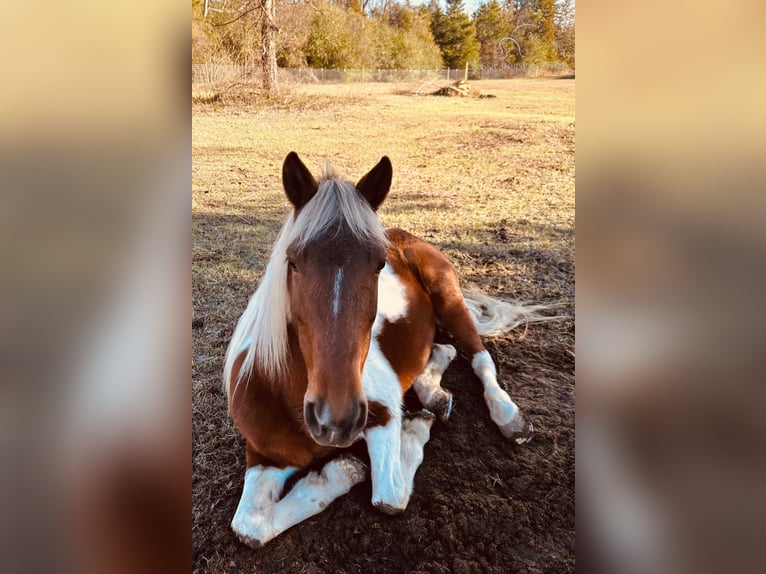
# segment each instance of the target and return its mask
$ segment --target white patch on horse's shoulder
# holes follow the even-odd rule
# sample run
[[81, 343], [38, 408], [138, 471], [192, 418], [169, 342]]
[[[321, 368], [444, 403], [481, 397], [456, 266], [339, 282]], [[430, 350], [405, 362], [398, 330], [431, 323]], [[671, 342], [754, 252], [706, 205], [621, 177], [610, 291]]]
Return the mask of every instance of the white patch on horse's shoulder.
[[376, 338], [372, 337], [368, 354], [365, 363], [362, 375], [362, 385], [367, 399], [378, 401], [388, 407], [393, 417], [400, 417], [402, 395], [401, 386], [395, 371], [392, 366], [382, 352]]
[[378, 296], [377, 315], [373, 331], [374, 336], [380, 333], [384, 319], [393, 323], [406, 315], [407, 307], [406, 289], [400, 278], [396, 274], [387, 262], [379, 274], [378, 285]]

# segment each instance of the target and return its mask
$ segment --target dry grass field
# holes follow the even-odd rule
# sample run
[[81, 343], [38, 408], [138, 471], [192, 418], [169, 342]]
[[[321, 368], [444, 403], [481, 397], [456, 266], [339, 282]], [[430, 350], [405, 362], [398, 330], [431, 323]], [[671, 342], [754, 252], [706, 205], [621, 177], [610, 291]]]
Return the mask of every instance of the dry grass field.
[[[474, 99], [411, 95], [416, 85], [354, 84], [335, 86], [293, 86], [282, 100], [262, 105], [236, 106], [213, 103], [193, 107], [193, 516], [194, 572], [572, 572], [574, 567], [574, 181], [574, 80], [531, 79], [473, 82], [474, 86], [496, 98]], [[241, 493], [244, 465], [244, 444], [228, 418], [220, 383], [224, 354], [233, 329], [263, 271], [276, 233], [290, 210], [280, 184], [281, 162], [293, 149], [316, 174], [327, 157], [340, 173], [355, 181], [386, 154], [395, 166], [392, 190], [378, 213], [385, 225], [405, 229], [439, 246], [456, 266], [465, 285], [504, 298], [559, 304], [572, 320], [532, 326], [486, 342], [498, 365], [500, 380], [538, 429], [533, 443], [520, 448], [505, 442], [490, 420], [467, 359], [459, 355], [442, 381], [455, 395], [455, 407], [450, 423], [434, 425], [410, 505], [403, 515], [389, 518], [370, 506], [370, 484], [359, 485], [321, 514], [297, 526], [256, 552], [238, 542], [228, 527]]]

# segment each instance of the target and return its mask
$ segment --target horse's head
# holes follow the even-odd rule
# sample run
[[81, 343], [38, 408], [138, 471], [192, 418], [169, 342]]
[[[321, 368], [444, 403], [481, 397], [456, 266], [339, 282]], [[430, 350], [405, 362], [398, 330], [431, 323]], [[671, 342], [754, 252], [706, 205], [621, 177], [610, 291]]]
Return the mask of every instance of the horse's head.
[[362, 386], [362, 370], [369, 350], [371, 330], [377, 311], [378, 275], [385, 263], [386, 243], [383, 229], [374, 212], [387, 194], [391, 184], [392, 166], [386, 156], [355, 185], [328, 177], [318, 183], [295, 153], [290, 153], [283, 164], [283, 183], [287, 196], [295, 208], [296, 239], [287, 247], [288, 272], [287, 279], [290, 324], [296, 335], [308, 376], [308, 385], [304, 398], [303, 413], [306, 426], [315, 441], [322, 445], [343, 447], [351, 444], [365, 427], [367, 416], [367, 402]]

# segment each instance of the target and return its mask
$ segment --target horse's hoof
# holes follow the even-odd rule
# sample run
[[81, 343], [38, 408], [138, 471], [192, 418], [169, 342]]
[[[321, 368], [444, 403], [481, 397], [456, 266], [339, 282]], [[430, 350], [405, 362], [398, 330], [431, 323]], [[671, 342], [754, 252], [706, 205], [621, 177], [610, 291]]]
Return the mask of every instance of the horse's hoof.
[[534, 429], [532, 424], [524, 420], [522, 416], [519, 415], [505, 425], [500, 427], [500, 431], [506, 439], [514, 441], [516, 444], [521, 445], [529, 443], [532, 439], [534, 434]]
[[248, 546], [256, 550], [261, 548], [265, 545], [262, 542], [252, 537], [244, 535], [234, 530], [234, 532], [239, 541]]
[[360, 459], [354, 455], [349, 453], [344, 453], [335, 459], [337, 463], [343, 471], [349, 478], [354, 485], [364, 481], [369, 474], [369, 467]]
[[397, 508], [388, 504], [381, 502], [372, 503], [374, 507], [385, 514], [390, 515], [396, 515], [402, 513], [406, 508]]
[[442, 404], [440, 404], [437, 410], [441, 422], [446, 423], [450, 417], [453, 406], [453, 397], [451, 393], [447, 392], [446, 397]]
[[438, 396], [427, 405], [429, 410], [435, 414], [441, 422], [446, 423], [448, 420], [451, 414], [453, 403], [453, 397], [451, 392], [442, 389]]
[[531, 442], [534, 434], [534, 428], [532, 423], [527, 423], [527, 427], [524, 432], [518, 435], [513, 439], [517, 444], [522, 445]]

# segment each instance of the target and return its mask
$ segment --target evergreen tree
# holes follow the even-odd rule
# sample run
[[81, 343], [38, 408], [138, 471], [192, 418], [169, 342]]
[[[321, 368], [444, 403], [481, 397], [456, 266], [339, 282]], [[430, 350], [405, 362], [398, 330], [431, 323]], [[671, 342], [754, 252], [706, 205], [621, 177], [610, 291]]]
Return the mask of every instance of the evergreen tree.
[[451, 68], [462, 68], [468, 63], [478, 63], [480, 45], [476, 38], [476, 29], [474, 23], [464, 11], [462, 0], [446, 0], [447, 8], [444, 12], [436, 1], [432, 0], [429, 6], [432, 16], [431, 28], [433, 33], [435, 42], [439, 46], [445, 65]]
[[557, 59], [555, 21], [556, 11], [555, 4], [555, 0], [537, 0], [537, 10], [536, 12], [538, 28], [538, 35], [541, 42], [545, 46], [547, 61], [553, 61]]
[[533, 24], [519, 31], [520, 38], [516, 38], [521, 45], [523, 56], [523, 62], [528, 65], [541, 65], [558, 60], [558, 52], [556, 46], [555, 20], [556, 12], [555, 0], [515, 0], [514, 5], [515, 16], [518, 24]]
[[492, 0], [479, 6], [474, 15], [477, 39], [480, 44], [480, 53], [479, 57], [481, 65], [500, 66], [507, 60], [503, 58], [499, 44], [500, 40], [511, 33], [511, 23], [497, 0]]

